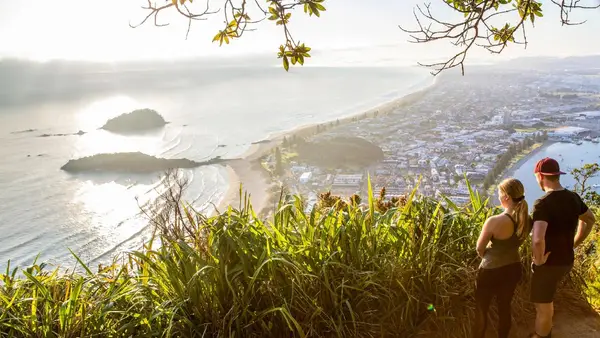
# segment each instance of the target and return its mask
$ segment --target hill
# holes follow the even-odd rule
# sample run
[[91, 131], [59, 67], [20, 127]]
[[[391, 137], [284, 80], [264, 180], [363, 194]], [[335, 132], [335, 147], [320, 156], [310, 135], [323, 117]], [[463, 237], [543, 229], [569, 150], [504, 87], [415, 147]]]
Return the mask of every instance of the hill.
[[371, 165], [384, 159], [383, 150], [378, 146], [360, 137], [345, 137], [345, 136], [310, 142], [298, 142], [297, 149], [299, 160], [325, 167], [335, 166], [358, 167], [365, 167]]

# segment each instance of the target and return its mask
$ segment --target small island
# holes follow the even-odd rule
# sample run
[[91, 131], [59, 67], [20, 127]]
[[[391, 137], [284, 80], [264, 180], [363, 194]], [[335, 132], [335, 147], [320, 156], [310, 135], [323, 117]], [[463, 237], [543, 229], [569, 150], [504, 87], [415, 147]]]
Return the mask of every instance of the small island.
[[105, 153], [71, 160], [61, 167], [61, 170], [74, 173], [81, 172], [116, 172], [139, 173], [148, 173], [165, 171], [169, 169], [188, 169], [208, 165], [222, 164], [233, 159], [223, 159], [218, 156], [206, 161], [199, 162], [183, 158], [181, 159], [168, 159], [156, 157], [139, 152], [129, 152], [127, 153]]
[[159, 158], [138, 152], [132, 152], [130, 153], [99, 154], [78, 159], [69, 160], [61, 169], [68, 172], [82, 172], [95, 171], [118, 172], [145, 173], [158, 172], [176, 168], [193, 168], [204, 164], [187, 159], [169, 159]]
[[131, 112], [123, 114], [114, 118], [108, 120], [100, 129], [106, 130], [111, 132], [124, 134], [131, 133], [141, 132], [160, 128], [166, 125], [167, 123], [159, 113], [151, 109], [139, 109]]

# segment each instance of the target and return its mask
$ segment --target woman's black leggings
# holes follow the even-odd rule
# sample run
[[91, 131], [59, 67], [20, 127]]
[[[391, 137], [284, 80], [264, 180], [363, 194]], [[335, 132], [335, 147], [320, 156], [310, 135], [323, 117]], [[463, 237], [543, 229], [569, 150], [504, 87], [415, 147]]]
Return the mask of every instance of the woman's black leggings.
[[522, 267], [521, 263], [515, 263], [503, 267], [492, 269], [480, 269], [477, 276], [475, 296], [476, 300], [476, 314], [475, 325], [473, 333], [474, 338], [484, 338], [487, 326], [489, 307], [494, 296], [496, 296], [499, 320], [498, 327], [498, 338], [507, 338], [512, 325], [511, 304], [515, 289], [522, 276]]

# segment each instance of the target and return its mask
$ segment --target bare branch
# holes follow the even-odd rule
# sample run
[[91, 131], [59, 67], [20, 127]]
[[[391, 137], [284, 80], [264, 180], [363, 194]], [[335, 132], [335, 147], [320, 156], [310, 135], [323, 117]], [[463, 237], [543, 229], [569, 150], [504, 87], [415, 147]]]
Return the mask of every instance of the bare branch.
[[579, 25], [583, 24], [587, 22], [587, 20], [581, 21], [574, 21], [576, 22], [571, 21], [570, 15], [573, 10], [581, 9], [584, 10], [591, 10], [600, 8], [600, 1], [597, 5], [592, 5], [580, 4], [583, 0], [551, 0], [552, 3], [558, 6], [560, 10], [560, 16], [562, 25]]
[[173, 3], [169, 3], [163, 6], [159, 7], [157, 7], [151, 3], [151, 0], [147, 0], [148, 4], [146, 7], [142, 6], [142, 9], [146, 10], [150, 10], [150, 13], [139, 23], [135, 25], [130, 24], [128, 25], [132, 28], [136, 28], [144, 24], [150, 17], [154, 16], [154, 25], [158, 27], [168, 26], [167, 25], [169, 24], [158, 24], [157, 17], [158, 19], [158, 14], [162, 11], [168, 8], [173, 6]]
[[210, 0], [206, 0], [206, 7], [204, 11], [199, 13], [193, 13], [184, 2], [182, 5], [178, 1], [174, 2], [170, 0], [165, 0], [165, 4], [161, 6], [157, 6], [156, 3], [151, 0], [147, 0], [147, 6], [142, 6], [143, 10], [149, 11], [146, 17], [137, 24], [128, 23], [131, 28], [135, 28], [139, 27], [148, 21], [149, 18], [154, 17], [154, 25], [158, 27], [163, 27], [169, 25], [169, 23], [162, 24], [158, 23], [158, 14], [170, 8], [175, 8], [179, 14], [187, 18], [188, 20], [188, 25], [186, 33], [186, 39], [188, 38], [192, 21], [197, 20], [206, 20], [209, 15], [218, 13], [220, 9], [213, 11], [210, 10]]
[[[460, 48], [459, 52], [450, 57], [444, 62], [425, 64], [418, 64], [432, 68], [432, 74], [436, 75], [446, 69], [460, 67], [464, 75], [464, 63], [472, 47], [479, 47], [493, 54], [501, 54], [509, 44], [528, 46], [526, 25], [529, 21], [534, 26], [536, 18], [542, 17], [542, 0], [439, 0], [458, 15], [455, 20], [447, 20], [433, 14], [430, 2], [415, 6], [413, 13], [416, 25], [415, 30], [399, 26], [401, 30], [409, 35], [409, 43], [423, 43], [446, 40], [452, 45]], [[170, 8], [188, 20], [186, 40], [190, 34], [192, 21], [206, 20], [210, 16], [222, 11], [225, 20], [223, 29], [213, 38], [214, 42], [229, 44], [231, 40], [239, 38], [247, 31], [255, 30], [254, 25], [266, 20], [272, 21], [276, 25], [281, 26], [284, 40], [279, 49], [278, 55], [283, 61], [284, 67], [287, 71], [290, 62], [304, 64], [304, 58], [310, 57], [310, 49], [293, 38], [288, 23], [294, 9], [301, 5], [307, 15], [319, 17], [326, 9], [322, 4], [325, 0], [268, 0], [266, 6], [259, 0], [224, 0], [216, 10], [211, 10], [210, 0], [196, 0], [191, 6], [192, 0], [147, 0], [147, 5], [141, 7], [149, 13], [137, 24], [129, 24], [134, 28], [142, 25], [152, 18], [155, 26], [165, 26], [169, 23], [159, 23], [158, 14]], [[572, 21], [571, 16], [574, 10], [594, 10], [600, 8], [599, 0], [550, 0], [552, 4], [560, 8], [560, 20], [563, 25], [580, 25], [586, 21]], [[205, 11], [195, 12], [191, 9], [200, 1], [206, 1]], [[250, 18], [249, 12], [254, 16], [257, 11], [258, 18]], [[158, 1], [162, 6], [156, 5]]]
[[[484, 49], [493, 54], [501, 54], [509, 44], [522, 45], [526, 48], [528, 44], [526, 30], [526, 24], [529, 20], [534, 27], [535, 19], [542, 16], [542, 3], [538, 0], [525, 0], [502, 3], [498, 0], [473, 1], [469, 0], [442, 0], [445, 4], [455, 12], [460, 14], [462, 19], [451, 21], [442, 20], [431, 12], [430, 4], [417, 5], [413, 11], [417, 29], [409, 29], [399, 26], [402, 31], [409, 34], [409, 42], [416, 43], [425, 43], [433, 41], [448, 40], [452, 45], [462, 48], [459, 52], [442, 62], [426, 64], [420, 63], [418, 64], [433, 69], [431, 74], [436, 75], [444, 70], [459, 67], [464, 75], [464, 62], [470, 49], [476, 46]], [[575, 9], [595, 9], [600, 8], [600, 3], [591, 5], [584, 5], [582, 0], [551, 0], [554, 4], [559, 6], [561, 11], [561, 22], [565, 25], [573, 25], [585, 23], [570, 21], [569, 14]], [[496, 27], [492, 24], [499, 22], [504, 22], [504, 26]]]

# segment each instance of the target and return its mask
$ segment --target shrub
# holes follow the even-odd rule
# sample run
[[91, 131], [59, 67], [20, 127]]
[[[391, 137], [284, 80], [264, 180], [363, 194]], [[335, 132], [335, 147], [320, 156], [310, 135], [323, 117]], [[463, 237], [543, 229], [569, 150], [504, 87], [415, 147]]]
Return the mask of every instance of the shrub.
[[[140, 251], [126, 254], [109, 266], [100, 266], [95, 273], [78, 259], [81, 267], [71, 272], [47, 271], [45, 265], [36, 263], [20, 271], [7, 269], [0, 282], [0, 337], [138, 337], [155, 336], [178, 337], [410, 337], [419, 335], [441, 337], [468, 337], [473, 313], [473, 292], [475, 272], [478, 262], [474, 248], [480, 226], [486, 218], [497, 211], [472, 191], [470, 204], [465, 207], [416, 196], [414, 192], [399, 203], [388, 204], [381, 212], [376, 206], [379, 202], [371, 193], [366, 207], [354, 202], [321, 206], [306, 215], [301, 198], [295, 197], [280, 203], [278, 210], [266, 221], [256, 216], [246, 198], [238, 211], [231, 208], [213, 217], [206, 217], [187, 206], [177, 203], [155, 219], [155, 238]], [[515, 317], [521, 317], [531, 307], [525, 300], [522, 287], [515, 301]]]

